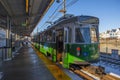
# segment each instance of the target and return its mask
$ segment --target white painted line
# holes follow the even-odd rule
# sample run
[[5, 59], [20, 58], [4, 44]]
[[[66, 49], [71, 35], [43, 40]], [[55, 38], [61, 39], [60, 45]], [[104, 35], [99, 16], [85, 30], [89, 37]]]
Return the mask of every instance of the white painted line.
[[96, 80], [100, 80], [100, 78], [93, 75], [92, 74], [87, 72], [83, 70], [79, 70], [86, 74], [92, 77]]
[[118, 75], [114, 73], [110, 72], [112, 73], [109, 73], [109, 74], [118, 78], [120, 78], [120, 75]]

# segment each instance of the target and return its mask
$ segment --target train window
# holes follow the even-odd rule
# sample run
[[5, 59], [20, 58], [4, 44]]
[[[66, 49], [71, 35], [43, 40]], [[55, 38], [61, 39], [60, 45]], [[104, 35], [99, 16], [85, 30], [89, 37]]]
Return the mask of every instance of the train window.
[[84, 39], [85, 44], [86, 43], [90, 43], [90, 29], [88, 28], [80, 28], [81, 33]]
[[68, 42], [71, 42], [71, 40], [72, 36], [71, 38], [72, 33], [72, 29], [70, 27], [69, 29], [68, 40]]
[[41, 42], [43, 42], [43, 34], [41, 34]]
[[50, 42], [52, 41], [52, 34], [51, 29], [47, 34], [47, 41]]
[[55, 42], [55, 36], [56, 38], [55, 34], [55, 31], [53, 31], [52, 36], [52, 42]]
[[46, 35], [46, 33], [43, 39], [43, 42], [45, 42], [47, 38]]
[[91, 42], [93, 43], [99, 41], [97, 39], [96, 28], [94, 28], [94, 27], [90, 29], [91, 37]]
[[64, 41], [65, 42], [67, 42], [67, 31], [65, 31], [64, 36], [65, 34]]
[[47, 35], [47, 42], [50, 42], [51, 40], [51, 36], [49, 35]]
[[83, 37], [81, 33], [80, 28], [76, 28], [75, 31], [75, 42], [82, 43], [80, 42], [84, 42]]

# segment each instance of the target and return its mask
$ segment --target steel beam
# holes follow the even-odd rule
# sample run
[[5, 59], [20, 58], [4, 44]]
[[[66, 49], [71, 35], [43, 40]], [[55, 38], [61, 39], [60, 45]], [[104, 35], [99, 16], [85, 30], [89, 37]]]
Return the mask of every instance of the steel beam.
[[12, 16], [13, 14], [10, 8], [6, 2], [3, 2], [6, 0], [0, 0], [1, 3], [4, 7], [7, 12], [8, 12], [9, 16]]

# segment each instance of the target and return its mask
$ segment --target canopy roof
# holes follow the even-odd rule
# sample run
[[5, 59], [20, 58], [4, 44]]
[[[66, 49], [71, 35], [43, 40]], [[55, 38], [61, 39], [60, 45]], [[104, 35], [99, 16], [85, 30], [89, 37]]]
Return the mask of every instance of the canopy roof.
[[54, 1], [55, 0], [0, 0], [0, 27], [4, 28], [8, 28], [6, 26], [7, 16], [9, 16], [11, 21], [11, 26], [12, 24], [11, 30], [13, 33], [17, 33], [19, 35], [24, 36], [28, 35], [26, 36], [30, 35], [30, 34], [36, 26], [38, 23], [42, 18], [46, 12], [50, 7], [51, 5]]

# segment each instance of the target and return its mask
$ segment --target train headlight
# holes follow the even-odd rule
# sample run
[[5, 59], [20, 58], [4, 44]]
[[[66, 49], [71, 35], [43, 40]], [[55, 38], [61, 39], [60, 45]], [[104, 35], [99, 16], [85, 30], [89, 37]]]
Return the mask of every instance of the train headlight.
[[77, 56], [80, 56], [81, 53], [80, 52], [81, 48], [79, 47], [76, 48], [77, 52]]

